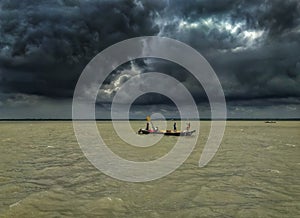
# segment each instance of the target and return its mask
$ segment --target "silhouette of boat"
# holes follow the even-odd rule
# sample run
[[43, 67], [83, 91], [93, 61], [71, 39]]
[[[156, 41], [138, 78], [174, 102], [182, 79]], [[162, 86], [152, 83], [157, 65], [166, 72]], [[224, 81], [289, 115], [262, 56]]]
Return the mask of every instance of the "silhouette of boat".
[[139, 129], [138, 134], [146, 134], [144, 135], [151, 134], [161, 134], [169, 136], [190, 136], [195, 132], [197, 131], [195, 130], [190, 130], [192, 131], [188, 130], [181, 131], [173, 130], [153, 130]]
[[[147, 122], [146, 127], [147, 128], [143, 129], [142, 128], [138, 130], [138, 134], [142, 135], [155, 134], [161, 134], [169, 136], [191, 136], [197, 130], [190, 130], [190, 123], [187, 123], [187, 129], [182, 131], [176, 129], [176, 122], [174, 122], [174, 130], [158, 130], [157, 126], [156, 128], [151, 121], [151, 119], [148, 115], [147, 118]], [[149, 124], [150, 122], [152, 126], [152, 129], [150, 129]]]
[[265, 123], [276, 123], [276, 121], [265, 121]]

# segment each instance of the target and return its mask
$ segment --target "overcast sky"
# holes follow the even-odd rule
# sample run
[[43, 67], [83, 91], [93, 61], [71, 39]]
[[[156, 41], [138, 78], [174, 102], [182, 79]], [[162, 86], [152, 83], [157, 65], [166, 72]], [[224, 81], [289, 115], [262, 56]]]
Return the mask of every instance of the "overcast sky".
[[[83, 69], [94, 56], [109, 46], [122, 40], [139, 36], [164, 36], [179, 40], [191, 46], [201, 53], [209, 62], [218, 76], [226, 96], [229, 118], [300, 118], [300, 0], [201, 0], [197, 1], [175, 0], [164, 1], [160, 0], [139, 1], [87, 0], [0, 0], [0, 119], [7, 118], [71, 118], [71, 104], [74, 88]], [[173, 63], [157, 59], [145, 59], [130, 62], [117, 68], [107, 79], [99, 94], [97, 102], [97, 118], [109, 118], [110, 103], [115, 93], [124, 82], [133, 76], [152, 71], [162, 72], [174, 77], [184, 84], [192, 94], [199, 107], [201, 117], [209, 117], [209, 109], [205, 93], [198, 82], [183, 68]], [[162, 96], [150, 94], [138, 99], [132, 113], [132, 117], [142, 118], [147, 112], [162, 112], [171, 117], [177, 114], [174, 104]]]

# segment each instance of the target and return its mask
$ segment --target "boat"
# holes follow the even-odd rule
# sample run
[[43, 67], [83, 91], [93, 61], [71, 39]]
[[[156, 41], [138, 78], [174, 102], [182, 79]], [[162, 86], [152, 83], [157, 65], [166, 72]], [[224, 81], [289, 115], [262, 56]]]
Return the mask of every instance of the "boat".
[[265, 123], [276, 123], [276, 121], [265, 121]]
[[161, 134], [169, 136], [190, 136], [195, 132], [197, 131], [195, 130], [190, 130], [192, 131], [188, 130], [181, 131], [175, 130], [152, 130], [154, 129], [149, 130], [143, 129], [139, 129], [138, 134], [142, 135], [145, 134], [145, 135], [150, 134]]
[[[147, 121], [146, 128], [144, 129], [140, 128], [137, 133], [141, 135], [156, 134], [162, 134], [168, 136], [191, 136], [197, 130], [190, 130], [190, 123], [187, 123], [187, 129], [182, 131], [178, 130], [177, 130], [176, 126], [176, 122], [174, 122], [174, 129], [172, 130], [158, 130], [158, 128], [153, 125], [149, 116], [146, 117]], [[149, 128], [149, 123], [151, 123], [152, 127], [152, 129]]]

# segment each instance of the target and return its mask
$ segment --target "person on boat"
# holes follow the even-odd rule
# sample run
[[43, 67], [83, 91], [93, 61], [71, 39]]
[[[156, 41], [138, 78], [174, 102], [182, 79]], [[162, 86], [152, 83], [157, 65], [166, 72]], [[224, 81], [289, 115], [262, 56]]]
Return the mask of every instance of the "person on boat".
[[188, 132], [190, 128], [190, 123], [191, 122], [187, 123], [187, 128], [186, 128]]
[[176, 123], [177, 122], [174, 122], [173, 127], [174, 131], [176, 131], [177, 130]]
[[149, 122], [147, 122], [146, 126], [146, 130], [149, 130]]

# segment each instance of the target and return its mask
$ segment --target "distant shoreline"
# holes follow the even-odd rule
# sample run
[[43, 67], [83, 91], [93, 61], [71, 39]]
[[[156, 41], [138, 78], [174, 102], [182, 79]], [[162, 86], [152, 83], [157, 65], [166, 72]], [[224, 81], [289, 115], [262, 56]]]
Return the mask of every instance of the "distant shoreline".
[[[300, 118], [275, 118], [277, 119], [262, 118], [254, 119], [256, 118], [251, 119], [247, 118], [229, 118], [225, 120], [228, 121], [300, 121]], [[74, 121], [71, 119], [0, 119], [0, 123], [2, 121]], [[181, 119], [183, 120], [197, 121], [195, 120], [203, 121], [212, 121], [212, 119], [202, 118], [204, 119]], [[96, 121], [112, 121], [112, 119], [96, 119]], [[73, 120], [76, 121], [94, 121], [91, 119], [81, 119], [79, 120]], [[130, 121], [145, 121], [145, 119], [130, 119]], [[171, 119], [173, 118], [169, 118], [165, 119], [168, 121], [177, 120], [181, 120], [177, 118]], [[117, 121], [126, 121], [126, 119], [117, 119]], [[216, 121], [221, 121], [225, 119], [223, 119], [213, 119]]]

